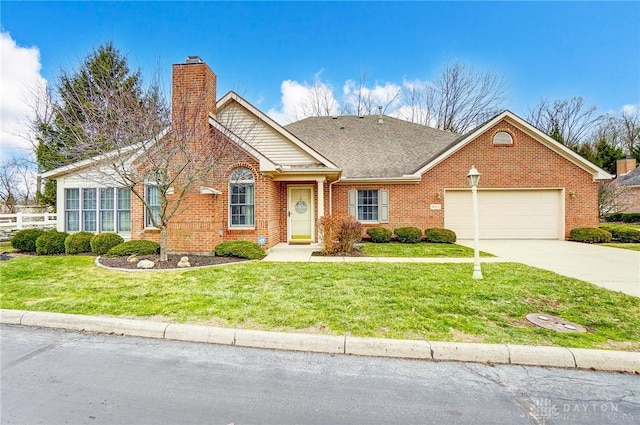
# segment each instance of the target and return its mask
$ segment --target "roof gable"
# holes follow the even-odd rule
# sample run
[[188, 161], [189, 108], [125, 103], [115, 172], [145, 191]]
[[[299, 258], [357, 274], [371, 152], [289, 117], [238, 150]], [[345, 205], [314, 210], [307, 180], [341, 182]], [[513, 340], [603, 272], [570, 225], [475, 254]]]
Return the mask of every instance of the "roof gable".
[[558, 142], [543, 132], [508, 110], [505, 110], [468, 133], [461, 136], [435, 156], [423, 164], [420, 168], [416, 170], [416, 174], [423, 174], [474, 140], [479, 136], [503, 120], [505, 120], [533, 138], [540, 143], [567, 160], [593, 175], [594, 180], [607, 179], [614, 178], [610, 174], [581, 156], [564, 145]]
[[218, 101], [215, 120], [226, 128], [232, 131], [243, 142], [244, 146], [248, 146], [282, 169], [306, 168], [313, 167], [319, 168], [324, 167], [336, 169], [339, 168], [325, 157], [320, 154], [282, 127], [269, 117], [234, 92], [230, 92]]

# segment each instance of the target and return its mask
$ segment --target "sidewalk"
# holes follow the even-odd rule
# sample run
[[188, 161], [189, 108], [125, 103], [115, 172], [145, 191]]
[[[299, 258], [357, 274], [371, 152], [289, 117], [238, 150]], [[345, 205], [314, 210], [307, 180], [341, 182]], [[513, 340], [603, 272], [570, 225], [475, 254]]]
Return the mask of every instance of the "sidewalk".
[[635, 373], [640, 373], [640, 353], [573, 348], [513, 345], [509, 344], [481, 344], [416, 340], [403, 340], [259, 331], [242, 329], [222, 328], [166, 322], [124, 319], [111, 317], [88, 316], [15, 310], [0, 310], [0, 324], [54, 328], [75, 331], [91, 332], [203, 343], [211, 343], [244, 347], [337, 354], [398, 358], [440, 361], [451, 361], [572, 368]]

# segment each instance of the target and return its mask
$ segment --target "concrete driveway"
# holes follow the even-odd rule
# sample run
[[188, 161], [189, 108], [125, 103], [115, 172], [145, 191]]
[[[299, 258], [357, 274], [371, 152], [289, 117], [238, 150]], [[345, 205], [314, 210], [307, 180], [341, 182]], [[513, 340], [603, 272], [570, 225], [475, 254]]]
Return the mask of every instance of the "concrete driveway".
[[[556, 240], [480, 240], [480, 250], [491, 253], [505, 259], [552, 271], [556, 273], [586, 281], [608, 289], [640, 297], [640, 252], [628, 250], [581, 243]], [[473, 247], [473, 241], [463, 240], [459, 244]]]

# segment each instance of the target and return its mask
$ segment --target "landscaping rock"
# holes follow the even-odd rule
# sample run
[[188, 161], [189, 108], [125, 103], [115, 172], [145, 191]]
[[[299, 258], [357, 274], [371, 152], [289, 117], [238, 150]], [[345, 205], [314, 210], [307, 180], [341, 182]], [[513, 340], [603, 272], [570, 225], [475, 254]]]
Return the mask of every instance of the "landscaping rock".
[[136, 263], [140, 261], [138, 257], [136, 255], [132, 255], [128, 257], [127, 260], [130, 263]]
[[191, 265], [187, 256], [183, 256], [177, 264], [177, 267], [182, 268], [191, 267]]
[[150, 269], [154, 267], [155, 265], [155, 263], [153, 261], [149, 260], [142, 260], [138, 262], [136, 266], [138, 268], [146, 269]]

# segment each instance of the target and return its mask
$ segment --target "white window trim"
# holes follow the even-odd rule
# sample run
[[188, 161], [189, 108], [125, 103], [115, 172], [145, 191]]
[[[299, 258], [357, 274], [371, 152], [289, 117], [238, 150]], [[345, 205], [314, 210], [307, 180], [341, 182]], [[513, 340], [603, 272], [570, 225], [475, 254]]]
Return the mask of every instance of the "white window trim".
[[[120, 231], [117, 221], [117, 215], [119, 211], [127, 211], [127, 210], [118, 210], [118, 202], [117, 195], [118, 189], [123, 187], [100, 187], [94, 186], [90, 187], [84, 186], [76, 186], [74, 187], [65, 187], [63, 191], [64, 198], [63, 203], [64, 207], [63, 228], [64, 232], [73, 233], [83, 231], [89, 231], [95, 233], [116, 233], [120, 235], [130, 235], [130, 231]], [[114, 208], [110, 211], [114, 211], [114, 231], [101, 231], [102, 224], [101, 215], [101, 211], [108, 211], [110, 210], [102, 210], [100, 199], [102, 191], [113, 188], [114, 204]], [[84, 210], [84, 197], [83, 190], [92, 189], [96, 190], [96, 204], [94, 210]], [[84, 224], [83, 211], [94, 211], [96, 215], [96, 230], [85, 230]], [[78, 209], [71, 210], [67, 209], [67, 190], [78, 190]], [[79, 230], [69, 231], [66, 214], [69, 211], [78, 212], [78, 224]], [[128, 211], [131, 212], [131, 204]]]
[[[348, 191], [348, 214], [356, 218], [360, 222], [364, 224], [382, 224], [389, 223], [389, 194], [387, 189], [368, 189], [365, 188], [361, 189], [353, 189]], [[358, 217], [358, 192], [367, 190], [378, 191], [378, 220], [360, 220]]]
[[[147, 188], [152, 186], [157, 187], [160, 191], [158, 184], [154, 182], [149, 181], [144, 183], [144, 195], [145, 203], [143, 204], [144, 216], [144, 230], [159, 230], [159, 228], [154, 226], [150, 221], [148, 216], [149, 212], [146, 204], [147, 200]], [[161, 208], [161, 204], [157, 207]]]
[[[255, 230], [256, 215], [255, 201], [256, 197], [255, 194], [255, 176], [253, 173], [253, 171], [246, 167], [238, 167], [233, 170], [230, 175], [228, 181], [228, 230]], [[233, 184], [246, 184], [251, 183], [253, 186], [253, 225], [232, 225], [232, 205], [231, 200], [232, 192], [231, 188]], [[250, 172], [252, 177], [252, 180], [245, 179], [232, 181], [231, 177], [234, 173], [240, 169], [244, 169]]]

